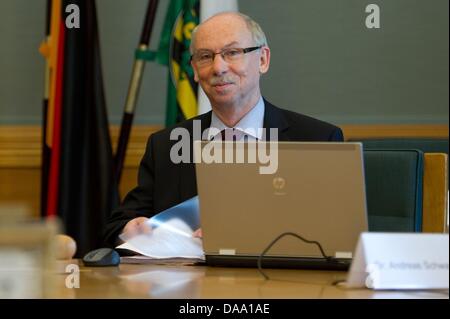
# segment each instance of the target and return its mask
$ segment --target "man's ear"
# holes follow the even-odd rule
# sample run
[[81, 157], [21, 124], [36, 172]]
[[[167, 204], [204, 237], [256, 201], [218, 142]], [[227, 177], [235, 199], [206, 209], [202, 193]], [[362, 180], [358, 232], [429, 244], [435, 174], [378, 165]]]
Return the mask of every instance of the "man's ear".
[[197, 82], [199, 82], [198, 74], [194, 65], [192, 61], [191, 60], [191, 64], [194, 74], [194, 78], [195, 82], [199, 83]]
[[270, 48], [267, 46], [263, 46], [261, 49], [261, 53], [259, 70], [261, 74], [265, 74], [269, 70], [271, 54]]

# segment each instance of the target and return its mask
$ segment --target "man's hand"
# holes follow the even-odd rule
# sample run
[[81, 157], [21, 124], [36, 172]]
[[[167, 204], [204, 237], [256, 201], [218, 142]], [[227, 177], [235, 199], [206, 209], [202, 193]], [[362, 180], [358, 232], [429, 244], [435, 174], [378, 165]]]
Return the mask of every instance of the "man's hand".
[[202, 231], [200, 227], [199, 229], [198, 229], [193, 233], [193, 237], [196, 238], [200, 238], [201, 240], [202, 236]]
[[125, 238], [129, 238], [135, 236], [139, 234], [146, 234], [151, 233], [152, 229], [148, 224], [147, 226], [146, 221], [150, 218], [144, 217], [138, 217], [131, 220], [127, 223], [123, 229], [122, 234]]

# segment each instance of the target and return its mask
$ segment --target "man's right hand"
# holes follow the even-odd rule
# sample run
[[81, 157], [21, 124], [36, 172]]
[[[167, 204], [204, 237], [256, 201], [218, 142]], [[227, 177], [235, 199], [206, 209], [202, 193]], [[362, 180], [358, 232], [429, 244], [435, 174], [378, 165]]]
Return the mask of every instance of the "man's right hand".
[[153, 229], [145, 222], [150, 219], [146, 217], [138, 217], [131, 220], [127, 223], [123, 229], [121, 236], [128, 238], [135, 236], [139, 234], [146, 234], [150, 233]]

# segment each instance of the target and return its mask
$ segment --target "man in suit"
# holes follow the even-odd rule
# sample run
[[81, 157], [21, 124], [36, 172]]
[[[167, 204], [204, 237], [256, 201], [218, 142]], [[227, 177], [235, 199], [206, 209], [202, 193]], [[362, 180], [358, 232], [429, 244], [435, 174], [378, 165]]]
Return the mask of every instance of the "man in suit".
[[[194, 163], [174, 163], [171, 159], [171, 149], [178, 142], [170, 139], [171, 132], [177, 128], [185, 128], [191, 135], [191, 147], [193, 142], [194, 120], [199, 121], [202, 132], [214, 128], [213, 132], [223, 132], [235, 128], [236, 140], [261, 140], [270, 138], [257, 129], [277, 129], [279, 141], [343, 141], [342, 131], [336, 126], [296, 113], [278, 108], [262, 98], [259, 84], [261, 75], [269, 71], [270, 59], [270, 51], [264, 33], [258, 24], [250, 18], [239, 13], [223, 13], [214, 16], [201, 24], [193, 31], [191, 44], [192, 64], [196, 80], [201, 86], [211, 102], [212, 111], [156, 133], [150, 137], [138, 172], [138, 186], [127, 195], [122, 205], [113, 212], [108, 222], [105, 236], [108, 243], [112, 245], [117, 244], [118, 236], [122, 231], [129, 235], [148, 230], [144, 222], [150, 217], [162, 211], [197, 195], [195, 168]], [[213, 135], [207, 138], [217, 138]], [[200, 237], [202, 232], [196, 232]]]

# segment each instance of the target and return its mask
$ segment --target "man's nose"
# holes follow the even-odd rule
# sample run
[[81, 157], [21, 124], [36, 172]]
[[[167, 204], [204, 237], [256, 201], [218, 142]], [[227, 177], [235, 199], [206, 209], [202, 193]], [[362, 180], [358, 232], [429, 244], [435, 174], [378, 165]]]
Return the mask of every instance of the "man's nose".
[[228, 64], [223, 58], [221, 54], [216, 54], [214, 58], [213, 59], [213, 68], [214, 72], [217, 76], [218, 73], [219, 75], [225, 73], [228, 69], [229, 65]]

